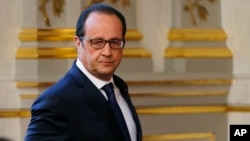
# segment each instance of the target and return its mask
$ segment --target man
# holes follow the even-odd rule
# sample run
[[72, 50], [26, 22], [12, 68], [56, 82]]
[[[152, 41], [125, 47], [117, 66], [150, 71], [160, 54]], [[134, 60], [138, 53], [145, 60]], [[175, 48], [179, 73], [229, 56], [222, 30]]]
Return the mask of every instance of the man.
[[[142, 141], [142, 133], [140, 123], [134, 107], [129, 97], [127, 84], [119, 77], [113, 74], [122, 60], [123, 48], [125, 43], [126, 23], [124, 16], [118, 11], [110, 6], [102, 4], [98, 4], [89, 7], [81, 13], [76, 26], [76, 36], [74, 37], [78, 56], [72, 67], [65, 76], [42, 94], [39, 97], [32, 105], [32, 115], [30, 123], [27, 130], [25, 141]], [[121, 109], [122, 117], [118, 117], [115, 109]], [[113, 107], [112, 103], [118, 102], [119, 108]], [[116, 98], [108, 96], [114, 91]], [[108, 91], [106, 86], [111, 86]], [[124, 118], [123, 122], [120, 120]], [[114, 99], [118, 100], [113, 102]]]

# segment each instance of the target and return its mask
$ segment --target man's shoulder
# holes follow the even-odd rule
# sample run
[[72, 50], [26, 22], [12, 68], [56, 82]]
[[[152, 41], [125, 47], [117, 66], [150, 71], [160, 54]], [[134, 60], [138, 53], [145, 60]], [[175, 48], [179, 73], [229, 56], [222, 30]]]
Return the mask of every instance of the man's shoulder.
[[123, 80], [124, 79], [119, 76], [115, 74], [113, 76], [114, 81], [120, 81], [125, 83], [125, 81]]
[[113, 75], [114, 82], [115, 84], [123, 87], [127, 87], [127, 85], [124, 79], [117, 75]]

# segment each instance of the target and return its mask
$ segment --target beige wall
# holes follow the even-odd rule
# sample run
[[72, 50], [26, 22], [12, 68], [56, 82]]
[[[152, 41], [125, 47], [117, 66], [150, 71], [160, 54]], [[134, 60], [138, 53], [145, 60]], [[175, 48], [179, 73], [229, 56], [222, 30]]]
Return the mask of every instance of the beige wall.
[[[250, 58], [249, 54], [250, 50], [250, 39], [249, 41], [250, 33], [249, 27], [250, 23], [250, 10], [248, 6], [250, 2], [249, 0], [242, 0], [238, 1], [230, 0], [222, 0], [222, 25], [228, 35], [227, 45], [231, 50], [234, 53], [233, 62], [234, 85], [231, 88], [230, 93], [228, 97], [228, 103], [231, 105], [249, 105], [250, 103], [250, 75]], [[228, 116], [228, 124], [250, 124], [250, 113], [229, 113]]]
[[[4, 0], [0, 2], [0, 16], [1, 22], [0, 45], [0, 101], [1, 99], [0, 105], [0, 109], [18, 109], [20, 106], [20, 101], [16, 86], [15, 85], [15, 53], [19, 45], [18, 36], [19, 31], [21, 27], [21, 23], [22, 1], [16, 0]], [[21, 129], [19, 128], [20, 124], [20, 118], [0, 118], [0, 136], [5, 136], [18, 141], [21, 137]]]
[[[46, 27], [41, 18], [37, 8], [39, 1], [29, 0], [0, 0], [0, 21], [1, 25], [0, 40], [0, 109], [6, 110], [21, 109], [21, 99], [19, 95], [20, 90], [16, 88], [15, 81], [16, 83], [16, 61], [15, 56], [17, 48], [21, 46], [21, 44], [18, 39], [18, 36], [21, 29], [26, 27], [31, 28], [44, 28]], [[226, 98], [229, 105], [250, 105], [250, 93], [249, 89], [250, 85], [250, 54], [249, 56], [250, 48], [250, 39], [249, 41], [250, 33], [249, 27], [250, 23], [250, 8], [249, 10], [250, 0], [244, 0], [237, 1], [233, 0], [221, 0], [220, 2], [221, 16], [216, 16], [220, 21], [216, 22], [216, 27], [221, 21], [221, 26], [227, 34], [228, 38], [226, 42], [227, 47], [233, 52], [233, 70], [234, 82], [230, 88], [229, 94]], [[180, 26], [182, 25], [182, 21], [176, 17], [176, 8], [178, 8], [176, 0], [159, 0], [155, 1], [149, 0], [137, 0], [133, 3], [135, 15], [127, 17], [130, 19], [136, 19], [129, 22], [129, 27], [136, 28], [142, 33], [144, 37], [139, 43], [140, 45], [148, 50], [152, 53], [153, 69], [153, 73], [161, 73], [165, 71], [164, 64], [165, 59], [163, 53], [169, 42], [166, 37], [167, 36], [167, 32], [171, 27]], [[10, 138], [15, 141], [22, 141], [24, 129], [19, 126], [27, 123], [17, 117], [5, 118], [0, 118], [0, 136], [5, 136]], [[79, 6], [82, 2], [77, 0], [73, 3], [66, 0], [66, 11], [62, 17], [61, 19], [56, 19], [52, 18], [53, 27], [74, 27], [76, 18], [81, 10]], [[250, 114], [238, 112], [220, 116], [219, 120], [227, 118], [228, 122], [223, 124], [241, 123], [244, 124], [250, 124]], [[146, 122], [151, 121], [145, 115], [141, 118]], [[166, 126], [171, 125], [171, 121], [166, 121]], [[146, 131], [149, 133], [153, 130], [149, 127]], [[68, 10], [77, 14], [73, 15], [67, 12]], [[221, 128], [226, 130], [227, 124]], [[170, 103], [177, 104], [173, 101], [167, 101]], [[166, 129], [159, 129], [159, 133]], [[144, 101], [138, 100], [140, 101], [134, 100], [139, 103]], [[32, 45], [36, 45], [38, 43], [31, 43]], [[168, 119], [173, 119], [171, 115]], [[146, 127], [151, 124], [148, 124], [143, 126]], [[178, 121], [174, 121], [173, 123], [178, 123]], [[180, 129], [177, 126], [175, 130]], [[220, 138], [224, 139], [227, 137], [222, 137]], [[65, 23], [62, 21], [68, 21]]]

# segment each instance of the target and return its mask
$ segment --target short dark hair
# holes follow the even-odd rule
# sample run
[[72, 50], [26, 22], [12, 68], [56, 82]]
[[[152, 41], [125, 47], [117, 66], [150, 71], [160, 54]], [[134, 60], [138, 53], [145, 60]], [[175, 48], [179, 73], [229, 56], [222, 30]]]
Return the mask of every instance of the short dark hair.
[[104, 4], [96, 4], [92, 5], [86, 9], [82, 11], [80, 15], [76, 24], [76, 36], [80, 37], [81, 36], [85, 36], [85, 28], [84, 30], [85, 23], [90, 13], [94, 12], [98, 12], [110, 14], [115, 14], [120, 20], [122, 24], [122, 31], [123, 39], [124, 39], [126, 32], [126, 21], [123, 15], [119, 11], [112, 7], [108, 5]]

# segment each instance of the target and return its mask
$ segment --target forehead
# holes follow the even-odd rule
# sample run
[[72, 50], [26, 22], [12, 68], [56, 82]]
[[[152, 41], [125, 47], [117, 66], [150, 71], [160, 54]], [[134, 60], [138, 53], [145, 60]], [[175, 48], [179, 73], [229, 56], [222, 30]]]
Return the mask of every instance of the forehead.
[[[109, 22], [122, 24], [121, 23], [121, 22], [118, 16], [113, 13], [109, 13], [105, 12], [93, 11], [95, 12], [91, 12], [87, 18], [85, 24], [86, 26], [88, 23], [92, 24], [97, 23], [97, 24], [101, 24], [105, 22]], [[98, 23], [99, 21], [101, 23]]]
[[116, 31], [122, 31], [122, 24], [118, 16], [112, 13], [94, 12], [92, 12], [92, 14], [91, 12], [86, 20], [85, 25], [84, 29], [85, 28], [86, 33], [91, 32], [99, 32], [104, 31], [109, 32]]

